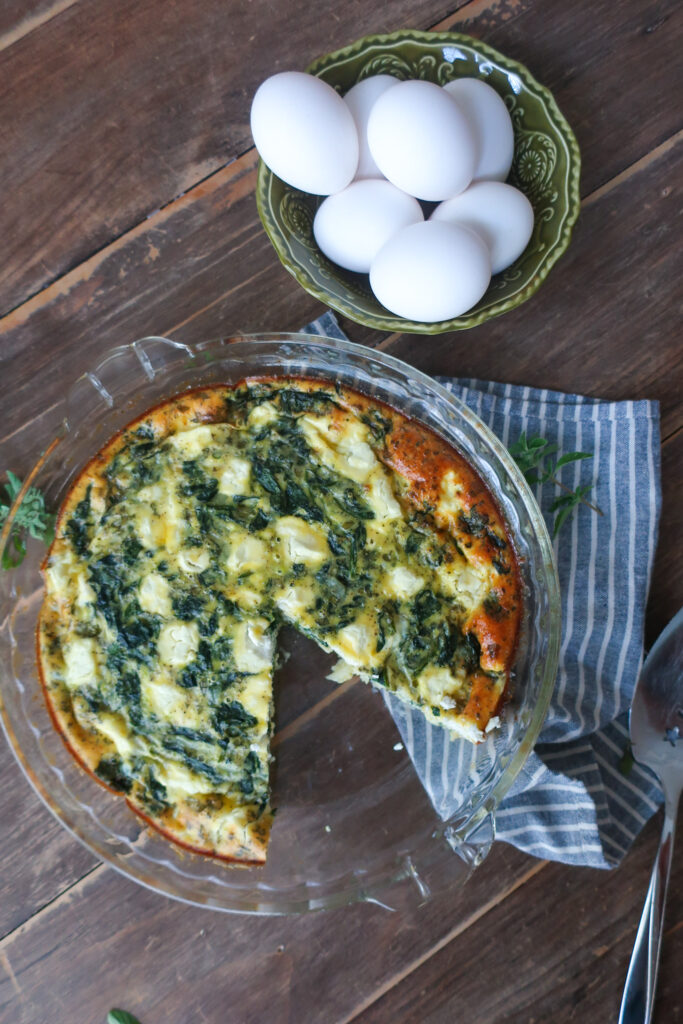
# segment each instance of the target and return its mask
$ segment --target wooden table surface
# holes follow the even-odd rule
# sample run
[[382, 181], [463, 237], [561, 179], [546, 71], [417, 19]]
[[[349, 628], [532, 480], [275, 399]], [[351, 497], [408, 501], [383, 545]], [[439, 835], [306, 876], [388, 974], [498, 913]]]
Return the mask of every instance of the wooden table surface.
[[[615, 399], [654, 398], [661, 402], [664, 506], [646, 635], [651, 642], [681, 602], [681, 455], [680, 232], [680, 96], [681, 5], [672, 0], [469, 0], [417, 0], [300, 4], [290, 0], [6, 0], [0, 6], [0, 237], [4, 243], [0, 287], [0, 467], [24, 474], [52, 434], [64, 388], [108, 347], [154, 333], [190, 342], [236, 331], [293, 330], [323, 311], [281, 267], [258, 221], [254, 198], [256, 160], [248, 125], [250, 100], [259, 82], [278, 70], [303, 68], [314, 58], [370, 32], [436, 28], [468, 32], [524, 63], [553, 92], [576, 134], [583, 154], [582, 211], [572, 244], [536, 297], [510, 314], [475, 330], [433, 338], [383, 335], [343, 322], [351, 338], [389, 351], [427, 372], [492, 378]], [[27, 784], [5, 743], [0, 743], [0, 1019], [7, 1024], [102, 1024], [110, 1007], [125, 1006], [147, 1024], [446, 1022], [536, 1024], [616, 1022], [622, 987], [658, 836], [659, 816], [649, 824], [619, 869], [607, 873], [542, 862], [499, 843], [465, 888], [400, 914], [369, 904], [291, 919], [230, 916], [189, 908], [142, 889], [103, 866], [54, 821]], [[665, 931], [656, 1021], [683, 1021], [683, 833], [680, 828]]]

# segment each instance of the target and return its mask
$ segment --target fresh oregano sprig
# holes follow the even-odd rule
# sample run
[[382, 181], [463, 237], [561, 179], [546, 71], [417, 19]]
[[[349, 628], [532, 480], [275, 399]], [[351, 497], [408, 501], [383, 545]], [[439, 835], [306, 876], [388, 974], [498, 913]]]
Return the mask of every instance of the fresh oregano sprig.
[[561, 467], [572, 462], [593, 457], [592, 453], [578, 451], [567, 453], [555, 460], [551, 458], [558, 452], [558, 446], [539, 436], [527, 438], [526, 432], [522, 432], [517, 442], [510, 446], [509, 450], [527, 480], [531, 484], [550, 482], [566, 492], [555, 499], [550, 506], [550, 511], [556, 513], [553, 528], [554, 538], [570, 514], [579, 504], [583, 504], [598, 514], [603, 515], [602, 509], [585, 499], [591, 488], [590, 484], [572, 489], [558, 479], [557, 474]]
[[[1, 567], [6, 570], [17, 567], [24, 559], [26, 552], [26, 537], [27, 533], [49, 545], [54, 537], [55, 516], [46, 510], [44, 496], [38, 488], [31, 486], [27, 490], [13, 520], [10, 534], [2, 554]], [[4, 486], [7, 504], [0, 500], [0, 530], [5, 523], [11, 508], [22, 487], [22, 482], [13, 472], [7, 471], [7, 482]]]

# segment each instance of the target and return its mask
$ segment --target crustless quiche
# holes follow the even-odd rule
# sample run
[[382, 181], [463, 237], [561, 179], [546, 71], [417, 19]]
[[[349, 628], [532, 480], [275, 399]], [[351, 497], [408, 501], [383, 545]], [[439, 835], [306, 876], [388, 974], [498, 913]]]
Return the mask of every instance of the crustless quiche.
[[71, 751], [83, 765], [167, 837], [188, 848], [234, 861], [263, 862], [271, 824], [269, 801], [269, 739], [272, 729], [272, 680], [279, 626], [288, 622], [341, 660], [334, 679], [355, 675], [391, 691], [456, 736], [477, 742], [494, 722], [504, 694], [517, 635], [521, 589], [514, 554], [498, 509], [478, 475], [443, 439], [379, 402], [326, 381], [274, 378], [185, 393], [150, 411], [113, 439], [78, 476], [61, 511], [55, 540], [44, 565], [46, 591], [38, 628], [39, 665], [49, 710]]

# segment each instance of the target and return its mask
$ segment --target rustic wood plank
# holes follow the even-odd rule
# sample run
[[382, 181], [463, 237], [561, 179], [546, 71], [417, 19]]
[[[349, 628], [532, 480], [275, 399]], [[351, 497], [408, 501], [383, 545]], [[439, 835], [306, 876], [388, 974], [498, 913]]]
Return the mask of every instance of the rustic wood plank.
[[0, 7], [0, 50], [4, 50], [62, 13], [81, 0], [5, 0]]
[[[191, 17], [185, 4], [159, 4], [154, 2], [94, 0], [74, 5], [0, 52], [0, 94], [3, 111], [3, 160], [0, 169], [0, 187], [14, 198], [0, 209], [0, 234], [6, 242], [5, 271], [0, 289], [0, 308], [5, 312], [250, 147], [249, 106], [258, 83], [276, 70], [304, 67], [323, 50], [336, 48], [365, 33], [413, 25], [426, 28], [453, 7], [442, 0], [397, 0], [388, 11], [360, 2], [306, 6], [275, 5], [265, 0], [238, 0], [227, 8], [223, 0], [202, 0], [192, 5]], [[326, 25], [322, 44], [320, 24]]]
[[97, 865], [97, 859], [67, 833], [37, 797], [21, 773], [6, 743], [0, 740], [0, 776], [3, 780], [2, 810], [3, 832], [3, 853], [0, 874], [0, 938], [6, 935]]
[[[442, 1024], [459, 1019], [475, 1024], [533, 1024], [537, 1022], [616, 1021], [630, 955], [658, 839], [660, 822], [658, 816], [639, 838], [622, 867], [609, 873], [585, 869], [568, 870], [554, 863], [497, 906], [490, 914], [459, 936], [351, 1020], [356, 1024], [385, 1024], [388, 1020], [407, 1024]], [[671, 1022], [683, 1020], [683, 991], [679, 969], [683, 958], [683, 858], [674, 861], [668, 905], [656, 1020]], [[683, 827], [678, 828], [678, 840], [683, 839]]]
[[[0, 310], [10, 309], [249, 147], [249, 101], [258, 83], [274, 70], [304, 66], [322, 50], [337, 48], [368, 32], [427, 26], [444, 17], [444, 0], [396, 0], [388, 9], [356, 2], [328, 8], [287, 8], [262, 1], [231, 4], [229, 19], [220, 0], [202, 0], [187, 19], [183, 6], [132, 2], [114, 5], [102, 1], [76, 5], [0, 54], [5, 150], [0, 183], [15, 199], [0, 210], [0, 233], [10, 241], [0, 299]], [[677, 109], [667, 98], [674, 92], [656, 88], [662, 66], [677, 74], [676, 0], [664, 0], [644, 10], [638, 1], [546, 5], [534, 0], [474, 1], [440, 25], [481, 36], [523, 61], [557, 94], [558, 102], [575, 126], [584, 154], [584, 185], [591, 191], [679, 128]], [[639, 89], [622, 89], [623, 67], [639, 67]], [[576, 38], [575, 24], [591, 24], [592, 28]], [[325, 23], [325, 41], [321, 46], [320, 23]]]
[[224, 915], [180, 905], [138, 887], [110, 871], [100, 869], [0, 944], [0, 1018], [19, 1024], [44, 1024], [45, 1019], [103, 1021], [110, 1006], [123, 1004], [147, 1024], [178, 1024], [225, 1019], [241, 1024], [261, 1024], [266, 1018], [274, 1024], [327, 1024], [351, 1016], [373, 991], [441, 942], [487, 914], [510, 892], [543, 869], [543, 865], [500, 843], [463, 889], [447, 888], [439, 899], [397, 914], [366, 904], [320, 914], [271, 919]]
[[[299, 289], [278, 262], [258, 218], [253, 197], [256, 157], [252, 151], [120, 239], [0, 322], [4, 379], [7, 396], [2, 423], [7, 432], [10, 451], [19, 452], [18, 426], [35, 414], [55, 405], [63, 395], [63, 385], [91, 365], [106, 348], [149, 334], [169, 333], [179, 323], [202, 309], [214, 335], [241, 329], [276, 328], [280, 318], [288, 324], [287, 311], [292, 304], [299, 310], [299, 325], [322, 307]], [[222, 309], [211, 315], [215, 301], [229, 302], [232, 295], [236, 313], [228, 325]], [[44, 380], [38, 399], [33, 374], [41, 374]], [[59, 359], [59, 375], [50, 372]], [[20, 400], [16, 387], [23, 391], [24, 401]]]

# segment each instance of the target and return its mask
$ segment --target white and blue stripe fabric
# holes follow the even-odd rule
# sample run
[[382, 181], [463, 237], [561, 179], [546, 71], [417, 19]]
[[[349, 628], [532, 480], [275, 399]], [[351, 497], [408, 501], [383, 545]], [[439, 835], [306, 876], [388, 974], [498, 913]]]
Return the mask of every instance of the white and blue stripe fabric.
[[[602, 516], [581, 505], [565, 523], [554, 542], [562, 599], [562, 639], [557, 680], [548, 716], [533, 753], [496, 813], [496, 837], [536, 856], [571, 864], [607, 868], [617, 865], [661, 801], [661, 791], [650, 773], [628, 759], [628, 711], [643, 658], [644, 614], [654, 558], [661, 501], [659, 407], [654, 401], [607, 402], [580, 396], [484, 381], [446, 378], [440, 381], [491, 428], [506, 446], [514, 443], [522, 433], [541, 436], [558, 446], [559, 454], [575, 451], [592, 452], [594, 457], [562, 466], [562, 481], [572, 488], [590, 483], [590, 498], [603, 512]], [[437, 812], [445, 821], [457, 811], [458, 797], [450, 780], [461, 773], [464, 743], [449, 742], [442, 731], [399, 703], [389, 705], [410, 756]], [[306, 332], [348, 341], [333, 315], [328, 313], [305, 328]], [[536, 496], [551, 533], [553, 518], [549, 508], [557, 493], [556, 485], [548, 483], [536, 487]]]

